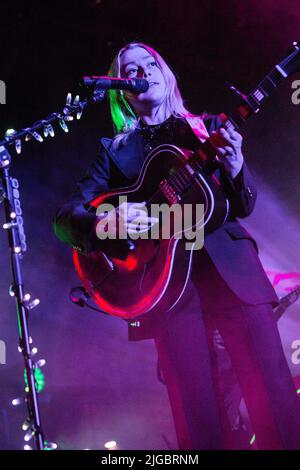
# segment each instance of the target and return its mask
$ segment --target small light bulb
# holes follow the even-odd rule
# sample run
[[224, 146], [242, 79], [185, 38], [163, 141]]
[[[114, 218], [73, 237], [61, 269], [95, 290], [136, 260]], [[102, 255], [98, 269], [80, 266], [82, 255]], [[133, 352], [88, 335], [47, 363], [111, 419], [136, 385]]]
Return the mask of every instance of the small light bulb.
[[25, 441], [27, 442], [31, 440], [34, 434], [35, 433], [31, 430], [30, 430], [25, 434], [24, 438], [24, 442]]
[[15, 149], [18, 155], [19, 154], [21, 153], [21, 141], [22, 140], [18, 139], [15, 142]]
[[35, 355], [38, 351], [39, 350], [35, 347], [33, 347], [31, 351], [32, 355]]
[[20, 246], [16, 246], [14, 249], [14, 251], [17, 255], [18, 254], [21, 252], [21, 247]]
[[15, 295], [14, 289], [13, 285], [10, 285], [9, 290], [9, 295], [12, 297], [16, 296]]
[[57, 447], [57, 443], [53, 442], [45, 442], [45, 448], [49, 450], [53, 450], [57, 449], [58, 445]]
[[113, 441], [109, 441], [104, 444], [104, 446], [106, 449], [110, 449], [112, 450], [116, 448], [117, 444], [117, 442], [112, 440]]
[[17, 218], [16, 217], [16, 213], [15, 212], [11, 212], [10, 214], [10, 218], [13, 219]]
[[24, 444], [24, 450], [30, 451], [31, 449], [32, 451], [32, 447], [30, 447], [27, 443], [25, 446]]
[[30, 422], [29, 418], [26, 418], [26, 419], [23, 424], [22, 426], [22, 430], [25, 431], [27, 431], [28, 430], [30, 426]]
[[29, 293], [26, 293], [23, 298], [23, 301], [27, 301], [30, 300], [30, 296], [31, 297]]
[[46, 360], [45, 359], [41, 359], [37, 361], [35, 365], [36, 368], [40, 368], [44, 366], [46, 364]]
[[16, 132], [15, 129], [11, 128], [10, 128], [8, 129], [7, 129], [5, 133], [5, 137], [7, 137], [11, 136]]
[[32, 134], [35, 139], [40, 142], [43, 142], [43, 138], [38, 132], [34, 131]]
[[62, 119], [61, 120], [60, 118], [59, 123], [61, 127], [64, 132], [68, 132], [69, 130], [67, 126], [65, 121]]
[[17, 406], [23, 403], [24, 403], [24, 399], [22, 398], [16, 398], [12, 400], [12, 404], [13, 406]]
[[26, 304], [26, 308], [30, 310], [34, 308], [38, 305], [39, 305], [40, 301], [39, 299], [35, 299], [27, 305]]
[[54, 130], [51, 124], [50, 123], [48, 127], [49, 135], [52, 137], [56, 136], [55, 135]]

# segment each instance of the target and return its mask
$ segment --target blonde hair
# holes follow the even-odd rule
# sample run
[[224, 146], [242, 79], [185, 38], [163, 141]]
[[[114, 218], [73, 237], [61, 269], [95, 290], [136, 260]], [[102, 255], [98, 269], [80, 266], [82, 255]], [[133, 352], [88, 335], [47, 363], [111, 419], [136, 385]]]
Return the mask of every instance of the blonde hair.
[[[177, 83], [177, 81], [174, 74], [159, 53], [149, 46], [142, 43], [133, 42], [126, 45], [118, 52], [113, 60], [109, 70], [108, 75], [114, 77], [121, 77], [120, 59], [123, 53], [129, 49], [140, 47], [145, 49], [156, 61], [164, 77], [166, 85], [166, 93], [165, 100], [167, 111], [175, 117], [185, 117], [193, 115], [185, 108]], [[122, 90], [109, 90], [110, 108], [115, 134], [114, 145], [118, 147], [120, 143], [125, 143], [130, 135], [132, 134], [138, 125], [139, 119], [130, 105], [125, 98]]]

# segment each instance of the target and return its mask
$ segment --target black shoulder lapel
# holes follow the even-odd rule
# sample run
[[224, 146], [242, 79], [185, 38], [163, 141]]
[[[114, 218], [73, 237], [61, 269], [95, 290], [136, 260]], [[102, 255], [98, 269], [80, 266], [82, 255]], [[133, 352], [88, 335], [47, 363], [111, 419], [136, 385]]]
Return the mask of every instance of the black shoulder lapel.
[[142, 137], [135, 131], [128, 139], [125, 145], [121, 145], [116, 149], [112, 144], [112, 139], [104, 138], [101, 139], [101, 143], [108, 153], [116, 165], [120, 170], [128, 179], [132, 179], [137, 177], [139, 173], [143, 163], [144, 159], [144, 153]]

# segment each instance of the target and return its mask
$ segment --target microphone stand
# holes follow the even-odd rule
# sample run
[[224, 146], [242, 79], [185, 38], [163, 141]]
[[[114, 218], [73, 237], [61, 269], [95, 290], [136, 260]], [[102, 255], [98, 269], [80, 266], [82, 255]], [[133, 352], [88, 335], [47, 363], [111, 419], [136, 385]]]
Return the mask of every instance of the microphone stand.
[[[0, 141], [0, 176], [3, 187], [1, 191], [0, 203], [3, 202], [5, 213], [5, 223], [2, 227], [7, 230], [11, 264], [12, 282], [9, 292], [11, 296], [15, 296], [19, 334], [19, 351], [23, 353], [25, 367], [26, 399], [15, 399], [12, 403], [16, 405], [26, 402], [28, 410], [28, 416], [25, 421], [22, 428], [26, 433], [24, 437], [25, 443], [33, 439], [37, 450], [56, 449], [57, 445], [44, 440], [39, 409], [38, 394], [38, 383], [36, 374], [45, 362], [44, 360], [35, 361], [33, 357], [36, 351], [31, 347], [32, 341], [29, 335], [29, 328], [28, 319], [30, 310], [39, 304], [39, 299], [30, 300], [30, 295], [24, 293], [24, 285], [21, 266], [21, 260], [27, 248], [24, 230], [18, 180], [10, 176], [10, 167], [12, 159], [7, 147], [15, 144], [16, 153], [21, 153], [21, 138], [28, 140], [32, 137], [41, 143], [44, 139], [37, 131], [42, 128], [45, 137], [54, 135], [52, 124], [57, 119], [65, 132], [69, 131], [65, 122], [73, 119], [72, 114], [76, 114], [78, 120], [81, 116], [82, 112], [88, 105], [102, 101], [105, 96], [105, 90], [95, 89], [92, 96], [79, 102], [79, 96], [75, 97], [73, 104], [71, 94], [67, 95], [66, 105], [62, 113], [53, 113], [42, 120], [36, 122], [30, 127], [15, 131], [6, 136], [4, 140]], [[30, 446], [25, 445], [24, 449], [32, 450]]]

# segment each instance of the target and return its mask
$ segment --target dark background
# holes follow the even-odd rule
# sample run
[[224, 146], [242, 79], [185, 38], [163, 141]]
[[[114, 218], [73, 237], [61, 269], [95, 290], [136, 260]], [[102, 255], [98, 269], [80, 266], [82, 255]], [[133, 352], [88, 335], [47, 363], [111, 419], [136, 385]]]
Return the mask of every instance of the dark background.
[[[106, 74], [114, 54], [128, 41], [146, 42], [158, 50], [176, 72], [187, 107], [195, 113], [229, 111], [235, 106], [236, 100], [224, 85], [227, 80], [248, 93], [282, 59], [291, 43], [299, 38], [300, 6], [298, 1], [246, 0], [205, 1], [201, 0], [149, 1], [82, 0], [57, 2], [1, 1], [0, 16], [1, 79], [6, 82], [6, 104], [0, 107], [0, 139], [8, 128], [20, 129], [53, 112], [62, 110], [67, 92], [76, 93], [80, 76], [87, 74]], [[73, 190], [75, 183], [95, 157], [100, 136], [112, 134], [108, 104], [104, 103], [87, 109], [80, 121], [70, 124], [70, 134], [65, 134], [56, 125], [56, 137], [43, 143], [31, 142], [24, 145], [21, 157], [15, 154], [11, 174], [19, 179], [29, 252], [23, 257], [25, 288], [42, 302], [30, 315], [31, 332], [41, 357], [46, 357], [46, 389], [40, 396], [42, 419], [47, 439], [56, 441], [61, 449], [103, 448], [105, 441], [115, 439], [121, 449], [161, 449], [175, 446], [175, 438], [165, 389], [156, 379], [156, 359], [152, 341], [128, 345], [125, 322], [74, 306], [68, 299], [69, 289], [78, 283], [72, 264], [70, 249], [55, 238], [52, 229], [52, 215]], [[250, 167], [257, 177], [260, 194], [256, 211], [245, 223], [259, 241], [262, 259], [272, 281], [275, 274], [285, 274], [287, 280], [277, 283], [278, 293], [285, 293], [294, 286], [300, 276], [299, 230], [300, 218], [299, 191], [299, 107], [291, 103], [291, 81], [300, 78], [299, 73], [286, 80], [259, 115], [252, 119], [243, 130], [245, 154]], [[17, 353], [17, 326], [14, 301], [6, 295], [11, 279], [6, 238], [2, 230], [0, 237], [0, 339], [6, 343], [6, 364], [1, 366], [0, 449], [20, 449], [24, 446], [21, 427], [26, 411], [23, 407], [13, 408], [9, 401], [22, 393], [23, 358]], [[299, 307], [295, 304], [279, 325], [288, 359], [294, 375], [299, 374], [299, 365], [291, 363], [291, 342], [300, 338], [298, 318]]]

